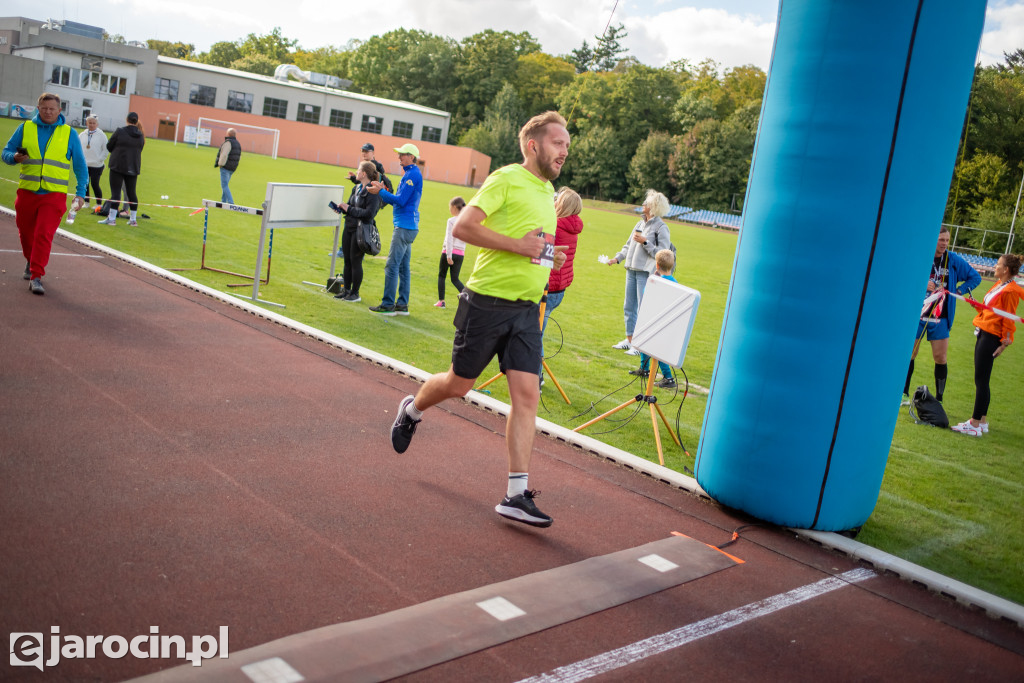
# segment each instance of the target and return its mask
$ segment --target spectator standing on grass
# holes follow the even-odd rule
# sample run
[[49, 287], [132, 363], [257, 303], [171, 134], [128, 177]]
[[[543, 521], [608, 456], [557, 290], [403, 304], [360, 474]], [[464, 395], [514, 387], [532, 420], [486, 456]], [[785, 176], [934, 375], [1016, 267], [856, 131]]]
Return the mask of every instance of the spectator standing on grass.
[[236, 129], [230, 128], [226, 132], [224, 141], [220, 147], [214, 166], [220, 168], [220, 179], [222, 191], [221, 202], [235, 204], [229, 186], [230, 180], [238, 165], [242, 151], [240, 143], [237, 139]]
[[343, 289], [334, 298], [349, 302], [361, 302], [359, 293], [363, 277], [362, 261], [365, 255], [356, 242], [360, 222], [373, 222], [380, 206], [379, 197], [367, 191], [367, 186], [377, 178], [377, 171], [373, 162], [365, 161], [359, 164], [356, 176], [359, 182], [353, 189], [348, 202], [339, 204], [339, 209], [345, 216], [341, 243], [343, 254]]
[[[954, 431], [977, 437], [989, 431], [988, 412], [991, 398], [990, 381], [994, 362], [1013, 342], [1015, 322], [988, 309], [980, 309], [973, 321], [976, 337], [974, 360], [976, 394], [972, 417], [968, 420], [952, 427]], [[1020, 255], [1006, 254], [998, 259], [995, 269], [996, 282], [986, 294], [983, 301], [986, 306], [1015, 315], [1024, 289], [1013, 280], [1018, 274], [1024, 258]]]
[[410, 294], [411, 262], [411, 247], [418, 233], [420, 199], [422, 195], [423, 181], [421, 172], [416, 162], [419, 155], [419, 149], [411, 143], [407, 143], [395, 150], [405, 171], [396, 194], [385, 189], [383, 183], [379, 180], [372, 183], [367, 188], [370, 193], [378, 195], [383, 203], [392, 205], [394, 228], [385, 267], [384, 292], [380, 305], [369, 307], [371, 311], [389, 316], [409, 315], [408, 304]]
[[139, 124], [139, 116], [134, 112], [130, 112], [126, 118], [127, 125], [119, 128], [113, 133], [107, 144], [107, 148], [110, 153], [109, 162], [109, 180], [111, 188], [111, 206], [107, 218], [99, 222], [108, 225], [116, 225], [117, 208], [120, 202], [122, 184], [124, 186], [129, 210], [129, 227], [137, 227], [137, 216], [138, 200], [136, 192], [137, 180], [141, 172], [141, 154], [146, 140]]
[[[909, 403], [910, 387], [915, 365], [915, 360], [922, 338], [926, 336], [931, 345], [934, 362], [935, 397], [942, 402], [948, 375], [947, 356], [950, 332], [955, 314], [955, 297], [949, 296], [937, 301], [932, 308], [919, 322], [904, 389], [905, 402]], [[962, 257], [949, 251], [950, 233], [946, 226], [941, 226], [930, 275], [926, 290], [926, 297], [937, 291], [945, 290], [962, 295], [976, 288], [981, 282], [981, 277]]]
[[72, 167], [76, 178], [76, 188], [71, 210], [76, 211], [84, 206], [88, 183], [88, 169], [79, 139], [61, 112], [61, 97], [51, 93], [43, 93], [38, 99], [36, 112], [31, 119], [19, 125], [0, 154], [4, 163], [11, 165], [20, 164], [21, 168], [15, 204], [16, 222], [23, 254], [27, 262], [23, 277], [29, 281], [29, 289], [34, 294], [43, 295], [45, 291], [41, 282], [49, 260], [53, 239], [67, 206], [67, 195]]
[[[656, 253], [656, 276], [672, 282], [677, 282], [672, 273], [675, 266], [675, 256], [670, 249], [662, 249]], [[674, 389], [677, 385], [670, 365], [659, 359], [658, 363], [662, 378], [656, 384], [659, 388], [668, 389]], [[640, 353], [641, 364], [639, 369], [630, 371], [631, 375], [647, 378], [651, 357], [646, 354]]]
[[461, 195], [450, 200], [449, 209], [451, 216], [447, 221], [442, 253], [440, 257], [438, 279], [438, 300], [434, 306], [438, 308], [445, 308], [445, 282], [450, 273], [451, 283], [460, 294], [464, 287], [459, 277], [464, 259], [466, 243], [454, 237], [453, 232], [457, 217], [466, 204]]
[[[567, 187], [563, 187], [556, 195], [554, 204], [557, 218], [555, 241], [556, 246], [565, 247], [565, 262], [560, 269], [552, 270], [548, 283], [542, 326], [542, 338], [552, 311], [562, 303], [565, 292], [574, 279], [574, 258], [577, 248], [578, 237], [583, 228], [583, 223], [579, 215], [582, 209], [582, 201], [578, 193]], [[543, 365], [539, 374], [543, 381]], [[542, 342], [541, 354], [543, 359], [543, 344]]]
[[639, 355], [639, 351], [633, 348], [631, 343], [639, 309], [648, 277], [655, 272], [656, 266], [655, 256], [657, 252], [671, 246], [670, 230], [661, 218], [668, 213], [670, 207], [668, 199], [661, 193], [649, 188], [642, 206], [642, 219], [634, 227], [632, 233], [620, 252], [607, 261], [608, 266], [623, 263], [626, 270], [625, 297], [623, 306], [626, 338], [612, 347], [623, 350], [630, 355]]
[[[361, 152], [362, 161], [367, 161], [373, 163], [377, 171], [378, 179], [388, 192], [393, 192], [393, 186], [385, 171], [383, 164], [375, 159], [375, 150], [373, 144], [369, 143], [365, 143], [361, 148]], [[349, 172], [349, 179], [355, 184], [360, 184], [355, 172]]]
[[108, 155], [106, 134], [98, 126], [98, 120], [96, 116], [89, 116], [86, 120], [86, 129], [79, 134], [80, 145], [83, 149], [88, 169], [90, 187], [97, 206], [103, 205], [103, 198], [101, 183], [101, 178], [105, 165], [105, 161]]
[[570, 138], [564, 117], [552, 111], [531, 118], [518, 134], [524, 162], [505, 166], [492, 173], [457, 219], [454, 236], [480, 248], [473, 272], [460, 296], [454, 323], [456, 328], [450, 369], [429, 378], [415, 395], [401, 400], [391, 432], [392, 445], [399, 454], [406, 451], [425, 410], [447, 399], [464, 396], [495, 355], [507, 379], [511, 403], [506, 430], [508, 473], [506, 495], [494, 510], [503, 517], [534, 526], [549, 527], [553, 519], [539, 510], [533, 500], [537, 493], [527, 488], [539, 393], [537, 374], [541, 365], [539, 304], [551, 267], [560, 268], [565, 255], [542, 235], [556, 230], [552, 181], [557, 178], [568, 154]]

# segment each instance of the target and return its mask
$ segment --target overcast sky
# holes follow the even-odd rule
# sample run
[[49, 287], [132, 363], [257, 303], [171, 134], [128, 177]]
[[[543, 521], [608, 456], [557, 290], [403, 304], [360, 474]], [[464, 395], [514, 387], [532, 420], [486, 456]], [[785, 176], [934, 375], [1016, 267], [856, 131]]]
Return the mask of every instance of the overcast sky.
[[[109, 33], [140, 41], [152, 38], [193, 43], [198, 51], [207, 51], [213, 42], [237, 40], [250, 33], [266, 34], [279, 25], [285, 37], [298, 40], [301, 47], [343, 46], [351, 39], [364, 39], [399, 27], [414, 28], [460, 39], [485, 29], [529, 31], [549, 54], [566, 54], [605, 29], [615, 0], [395, 0], [361, 3], [318, 0], [163, 0], [152, 2], [133, 0], [2, 0], [0, 14], [38, 19], [65, 19], [103, 27]], [[631, 55], [650, 66], [660, 66], [683, 57], [695, 63], [709, 57], [726, 67], [752, 63], [766, 70], [769, 65], [778, 0], [620, 0], [611, 22], [625, 24], [630, 36], [623, 42]], [[1024, 0], [989, 0], [980, 60], [984, 65], [1002, 61], [1002, 54], [1024, 46]]]

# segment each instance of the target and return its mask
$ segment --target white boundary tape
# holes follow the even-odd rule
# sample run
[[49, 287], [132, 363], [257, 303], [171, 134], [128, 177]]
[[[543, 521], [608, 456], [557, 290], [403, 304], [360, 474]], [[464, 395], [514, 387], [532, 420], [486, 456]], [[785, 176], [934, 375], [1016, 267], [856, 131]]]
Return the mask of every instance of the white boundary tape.
[[[965, 605], [978, 607], [994, 617], [1010, 621], [1024, 629], [1024, 606], [1015, 603], [835, 533], [793, 528], [792, 532], [815, 543], [862, 561], [952, 598]], [[423, 382], [433, 374], [420, 369], [214, 289], [200, 284], [149, 263], [61, 229], [57, 229], [59, 235], [225, 303], [342, 349], [401, 374]], [[538, 417], [537, 428], [543, 434], [644, 474], [669, 485], [713, 501], [694, 479]], [[463, 400], [507, 417], [509, 405], [472, 390]], [[0, 206], [0, 211], [13, 217], [14, 211]]]

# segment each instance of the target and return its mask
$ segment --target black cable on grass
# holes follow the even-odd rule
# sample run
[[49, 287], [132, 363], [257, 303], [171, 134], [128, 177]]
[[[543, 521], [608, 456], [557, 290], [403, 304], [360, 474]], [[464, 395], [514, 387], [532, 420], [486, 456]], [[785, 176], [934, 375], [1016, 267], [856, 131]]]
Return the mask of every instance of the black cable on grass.
[[[595, 411], [597, 405], [614, 395], [633, 385], [639, 380], [643, 381], [644, 378], [637, 377], [632, 379], [624, 385], [604, 395], [595, 402], [592, 401], [588, 407], [582, 412], [569, 418], [571, 420], [576, 420], [591, 412]], [[609, 416], [608, 421], [617, 421], [610, 417]]]
[[[562, 329], [558, 323], [553, 317], [548, 317], [548, 324], [554, 323], [558, 331], [558, 335], [557, 350], [550, 355], [546, 355], [543, 357], [545, 361], [552, 359], [560, 353], [564, 344], [564, 335]], [[545, 340], [547, 337], [547, 328], [544, 329]], [[544, 347], [548, 348], [549, 345], [545, 342]]]

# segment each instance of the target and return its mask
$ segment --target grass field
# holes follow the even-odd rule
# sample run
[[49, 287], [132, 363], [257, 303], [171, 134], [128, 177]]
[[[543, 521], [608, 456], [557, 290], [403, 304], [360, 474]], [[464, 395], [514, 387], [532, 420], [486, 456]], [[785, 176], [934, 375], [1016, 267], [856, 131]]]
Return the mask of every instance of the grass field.
[[[1024, 351], [1018, 342], [999, 359], [993, 380], [992, 431], [981, 440], [914, 424], [904, 410], [896, 427], [879, 503], [857, 540], [1020, 603], [1024, 603], [1024, 408]], [[270, 283], [261, 288], [261, 298], [288, 305], [277, 312], [432, 372], [448, 368], [454, 309], [435, 309], [438, 261], [450, 197], [460, 194], [468, 199], [473, 190], [427, 181], [421, 206], [421, 229], [413, 250], [411, 316], [389, 319], [369, 313], [366, 307], [378, 303], [383, 281], [384, 256], [366, 259], [361, 304], [342, 303], [301, 281], [327, 281], [333, 228], [276, 230]], [[598, 264], [598, 255], [618, 252], [636, 219], [631, 207], [603, 204], [585, 208], [574, 283], [552, 318], [544, 343], [549, 365], [573, 402], [567, 406], [548, 382], [539, 415], [570, 429], [634, 396], [639, 388], [627, 374], [637, 360], [609, 347], [622, 338], [623, 270]], [[691, 385], [709, 386], [736, 244], [735, 234], [670, 223], [680, 262], [676, 277], [703, 294], [685, 366]], [[185, 210], [142, 206], [139, 228], [101, 226], [84, 213], [69, 230], [166, 268], [191, 268], [199, 265], [204, 216]], [[148, 140], [138, 188], [141, 203], [198, 206], [203, 198], [219, 199], [219, 176], [213, 165], [215, 150]], [[347, 169], [246, 154], [231, 183], [236, 204], [260, 206], [268, 181], [348, 185]], [[259, 219], [215, 210], [210, 215], [206, 265], [246, 273], [253, 272]], [[945, 404], [952, 421], [968, 418], [973, 402], [973, 342], [969, 309], [962, 305], [949, 349], [950, 376]], [[589, 435], [653, 461], [658, 461], [648, 414], [625, 411], [587, 430]], [[691, 453], [696, 451], [705, 405], [704, 395], [693, 391], [682, 404], [682, 393], [661, 392], [659, 399], [673, 423], [678, 418], [681, 438]], [[239, 278], [198, 269], [181, 274], [221, 291], [248, 292], [226, 286]], [[933, 384], [931, 356], [926, 345], [919, 354], [914, 384]], [[693, 466], [693, 459], [672, 446], [665, 433], [667, 466], [680, 471]], [[0, 204], [13, 208], [16, 184], [0, 180]], [[391, 209], [385, 206], [378, 219], [387, 252]], [[506, 385], [501, 379], [487, 388], [496, 399], [508, 400]], [[5, 143], [17, 122], [0, 118], [0, 135]], [[900, 386], [877, 396], [896, 407]], [[59, 263], [50, 271], [54, 289], [73, 285], [60, 281]], [[0, 179], [16, 179], [16, 167], [2, 166]], [[468, 277], [475, 252], [468, 251], [463, 280]], [[448, 282], [448, 299], [454, 303], [454, 292]], [[483, 377], [497, 373], [494, 366]]]

